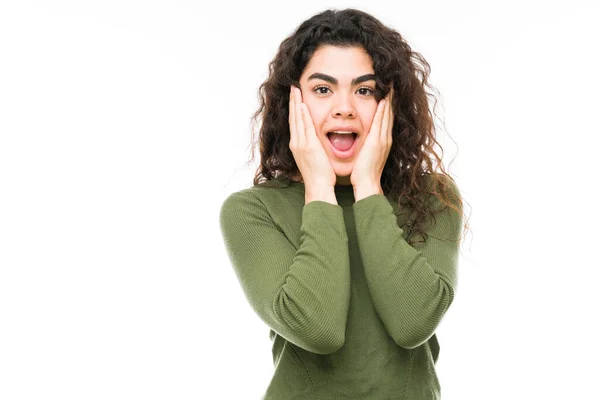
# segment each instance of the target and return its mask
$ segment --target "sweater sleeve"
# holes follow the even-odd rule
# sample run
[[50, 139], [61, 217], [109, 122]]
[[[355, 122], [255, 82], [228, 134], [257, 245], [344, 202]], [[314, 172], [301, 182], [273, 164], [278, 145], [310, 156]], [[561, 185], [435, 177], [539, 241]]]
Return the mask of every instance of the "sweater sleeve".
[[[433, 335], [439, 323], [453, 300], [457, 281], [459, 238], [462, 226], [462, 219], [459, 213], [449, 207], [445, 210], [434, 215], [435, 221], [426, 231], [428, 235], [426, 243], [416, 243], [413, 247], [406, 242], [393, 209], [387, 198], [381, 194], [375, 194], [362, 199], [353, 204], [358, 244], [368, 286], [374, 306], [386, 329], [397, 345], [406, 348], [414, 348], [424, 343]], [[441, 204], [437, 197], [434, 202], [434, 208]], [[459, 194], [455, 185], [451, 183], [456, 194]]]
[[343, 346], [350, 298], [350, 274], [348, 240], [341, 206], [321, 201], [313, 201], [303, 206], [300, 243], [297, 249], [274, 222], [268, 210], [258, 197], [250, 193], [241, 191], [230, 195], [220, 207], [220, 225], [227, 252], [245, 295], [254, 311], [272, 330], [289, 341], [313, 353], [324, 354], [335, 352]]

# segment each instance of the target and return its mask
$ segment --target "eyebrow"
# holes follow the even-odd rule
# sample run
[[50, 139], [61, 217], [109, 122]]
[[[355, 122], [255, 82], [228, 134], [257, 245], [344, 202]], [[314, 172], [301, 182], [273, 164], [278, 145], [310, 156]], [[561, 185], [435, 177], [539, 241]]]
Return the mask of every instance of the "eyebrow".
[[[337, 85], [339, 81], [335, 78], [326, 74], [316, 72], [309, 76], [308, 80], [316, 79], [320, 79], [331, 83], [332, 84]], [[375, 74], [367, 74], [358, 77], [352, 80], [351, 85], [355, 85], [366, 81], [375, 80]]]

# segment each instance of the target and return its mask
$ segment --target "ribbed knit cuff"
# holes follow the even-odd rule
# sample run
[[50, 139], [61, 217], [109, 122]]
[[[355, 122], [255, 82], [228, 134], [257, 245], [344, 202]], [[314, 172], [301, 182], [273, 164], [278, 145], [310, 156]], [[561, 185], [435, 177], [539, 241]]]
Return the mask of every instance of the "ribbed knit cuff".
[[303, 231], [318, 232], [329, 232], [333, 229], [336, 235], [345, 240], [348, 241], [343, 214], [343, 210], [341, 206], [322, 201], [315, 200], [304, 205], [303, 210], [302, 226]]

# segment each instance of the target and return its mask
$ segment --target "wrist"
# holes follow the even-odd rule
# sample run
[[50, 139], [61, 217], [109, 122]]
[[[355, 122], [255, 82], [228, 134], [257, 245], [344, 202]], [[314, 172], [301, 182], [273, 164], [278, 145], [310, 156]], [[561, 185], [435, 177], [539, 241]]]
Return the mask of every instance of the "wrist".
[[337, 205], [337, 199], [335, 195], [335, 191], [333, 186], [326, 186], [306, 187], [305, 185], [305, 205], [312, 201], [322, 201]]
[[359, 186], [358, 185], [353, 187], [354, 193], [355, 202], [375, 194], [384, 194], [380, 184], [373, 183], [364, 184]]

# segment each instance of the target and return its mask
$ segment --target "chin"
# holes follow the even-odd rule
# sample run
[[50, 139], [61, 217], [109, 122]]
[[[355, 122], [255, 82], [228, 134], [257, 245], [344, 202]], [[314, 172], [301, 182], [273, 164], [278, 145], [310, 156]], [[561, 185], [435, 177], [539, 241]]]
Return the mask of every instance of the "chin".
[[349, 163], [335, 163], [334, 166], [334, 170], [336, 175], [338, 179], [339, 182], [340, 180], [350, 182], [350, 177], [352, 172], [353, 166], [353, 162]]

